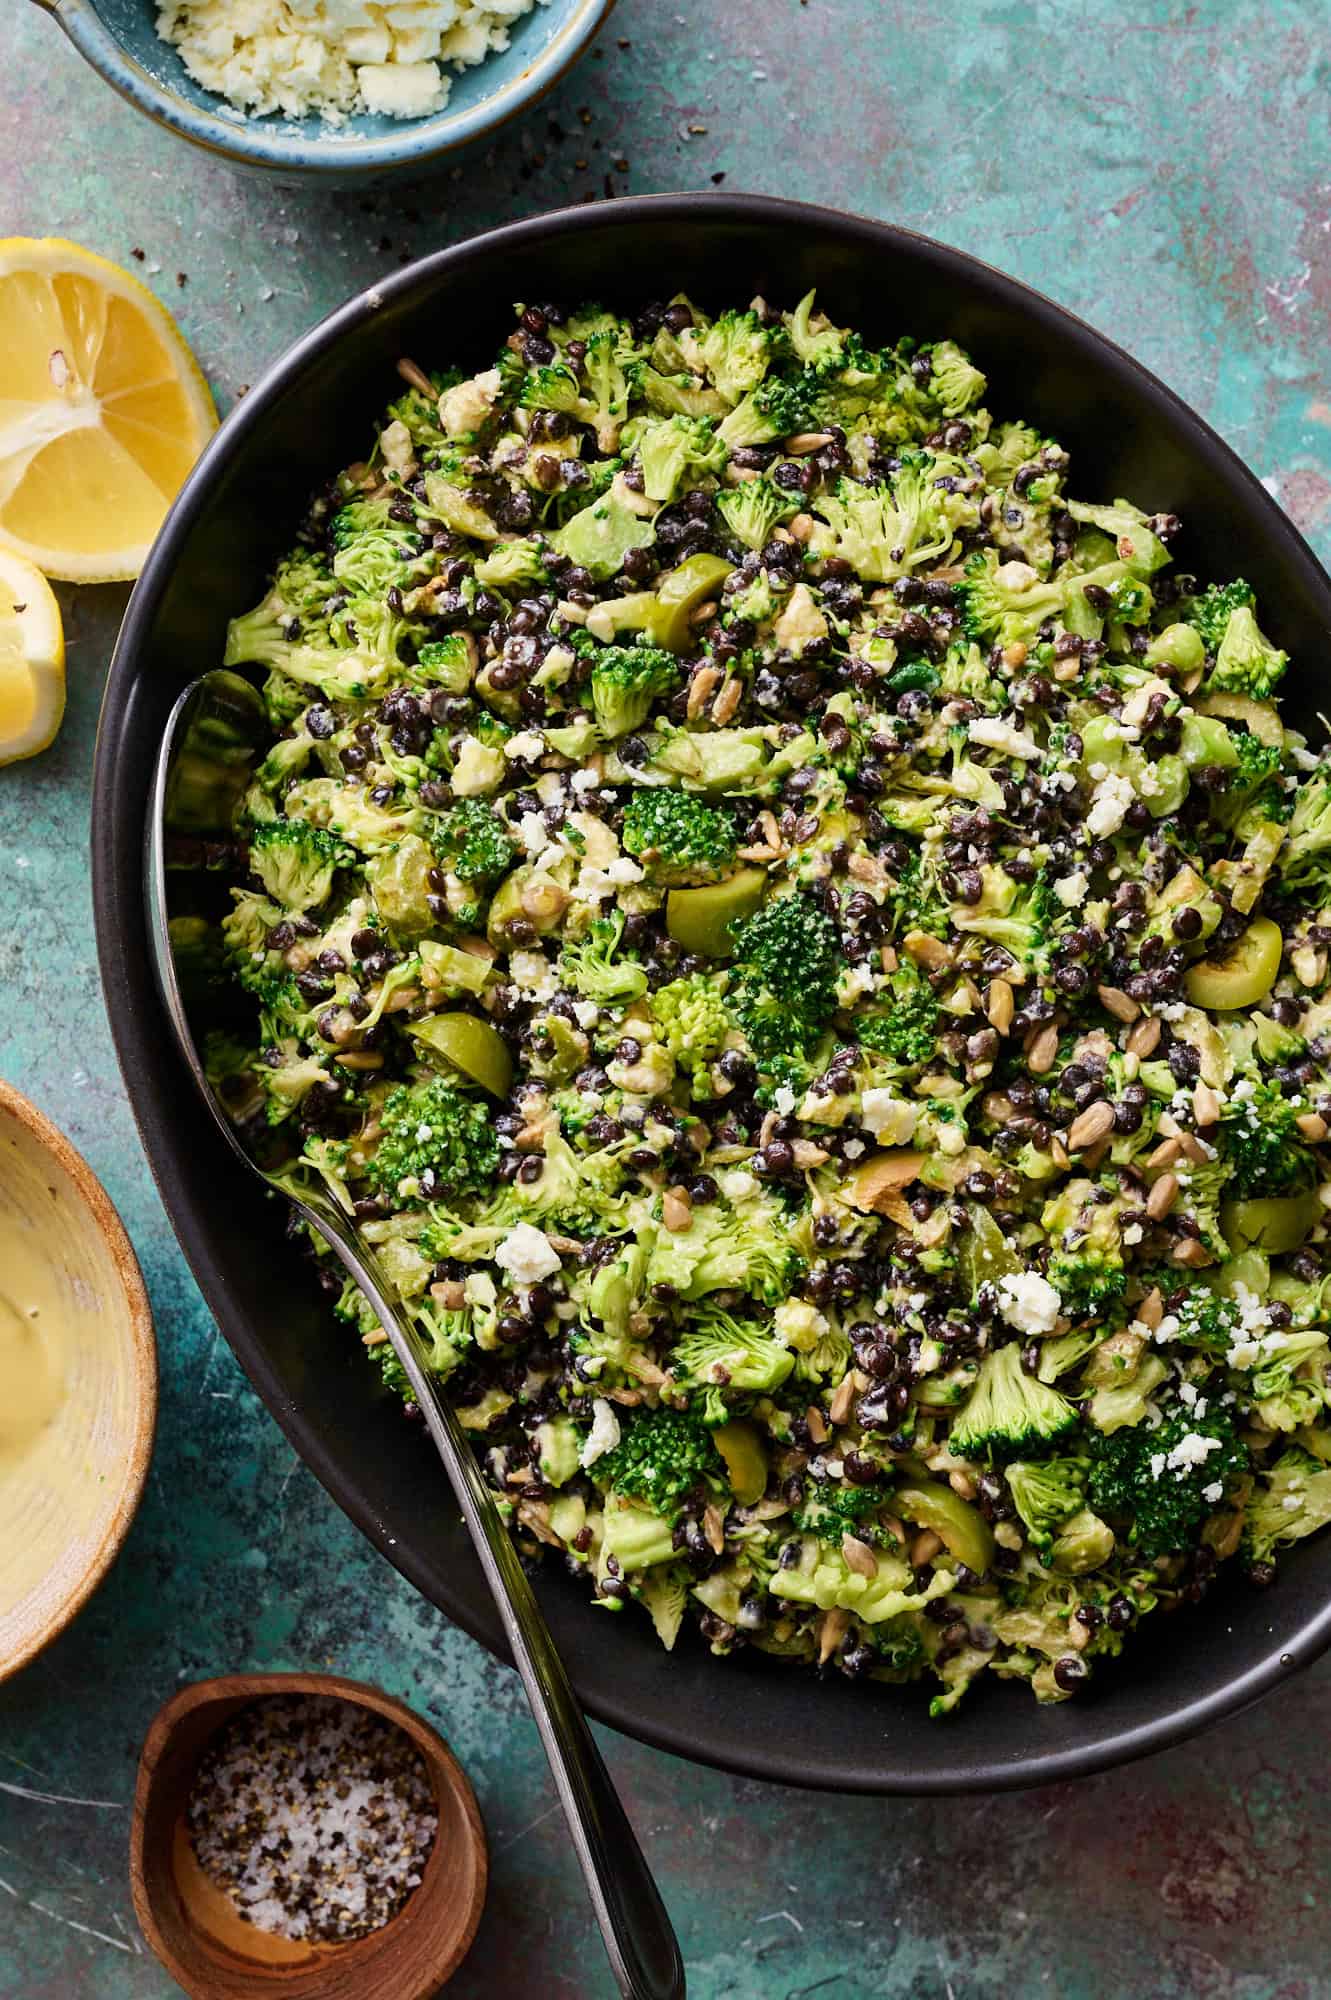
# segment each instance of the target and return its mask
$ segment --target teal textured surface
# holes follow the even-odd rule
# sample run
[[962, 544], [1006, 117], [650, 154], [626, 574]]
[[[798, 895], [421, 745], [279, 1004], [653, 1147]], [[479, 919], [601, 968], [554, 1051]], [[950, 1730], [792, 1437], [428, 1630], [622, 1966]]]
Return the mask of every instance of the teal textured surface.
[[[313, 319], [396, 263], [488, 224], [579, 198], [683, 186], [755, 187], [866, 210], [942, 236], [1041, 287], [1121, 341], [1200, 409], [1267, 481], [1325, 558], [1331, 551], [1331, 165], [1324, 16], [1319, 0], [1234, 0], [1209, 14], [1162, 0], [1092, 16], [1054, 0], [982, 0], [966, 10], [888, 0], [622, 0], [593, 58], [498, 142], [417, 189], [339, 196], [239, 178], [141, 120], [98, 81], [36, 9], [18, 8], [0, 88], [0, 228], [69, 234], [141, 270], [178, 314], [224, 406]], [[71, 713], [52, 752], [0, 775], [0, 1068], [65, 1128], [103, 1177], [137, 1245], [154, 1299], [164, 1371], [160, 1439], [144, 1505], [121, 1563], [73, 1630], [0, 1694], [0, 1996], [38, 2000], [158, 2000], [176, 1989], [140, 1944], [124, 1864], [135, 1758], [148, 1717], [181, 1681], [231, 1669], [331, 1665], [399, 1692], [441, 1727], [474, 1778], [492, 1841], [492, 1892], [476, 1948], [449, 1991], [467, 2000], [500, 1991], [599, 2000], [611, 1990], [518, 1684], [427, 1606], [362, 1542], [303, 1469], [245, 1384], [190, 1281], [149, 1181], [113, 1062], [94, 970], [86, 863], [87, 795], [97, 703], [124, 592], [62, 591], [70, 645]], [[836, 1801], [703, 1772], [603, 1732], [600, 1738], [655, 1863], [701, 2000], [895, 2000], [1147, 1994], [1170, 2000], [1309, 2000], [1330, 1993], [1331, 1801], [1315, 1747], [1331, 1679], [1327, 1662], [1227, 1730], [1139, 1767], [1067, 1788], [989, 1800]]]

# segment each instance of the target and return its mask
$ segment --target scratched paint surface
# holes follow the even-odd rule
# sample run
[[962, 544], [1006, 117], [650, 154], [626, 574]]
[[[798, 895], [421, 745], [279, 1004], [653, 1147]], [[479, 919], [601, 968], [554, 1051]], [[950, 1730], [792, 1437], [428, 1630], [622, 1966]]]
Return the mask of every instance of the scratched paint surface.
[[[1213, 421], [1278, 494], [1324, 556], [1331, 552], [1331, 144], [1325, 0], [1189, 7], [1150, 0], [1092, 10], [1052, 0], [807, 0], [622, 0], [597, 50], [542, 108], [429, 186], [365, 196], [290, 191], [230, 174], [156, 131], [99, 84], [39, 11], [7, 0], [0, 83], [0, 232], [66, 233], [141, 269], [177, 312], [224, 406], [305, 326], [380, 271], [471, 230], [571, 200], [713, 184], [797, 194], [897, 219], [969, 249], [1040, 286], [1129, 346]], [[180, 1682], [236, 1668], [332, 1665], [406, 1695], [443, 1728], [474, 1777], [493, 1842], [493, 1884], [479, 1943], [451, 1990], [464, 2000], [505, 1992], [593, 2000], [611, 1992], [517, 1684], [395, 1577], [328, 1502], [247, 1388], [195, 1292], [148, 1181], [114, 1066], [96, 981], [85, 863], [85, 820], [96, 708], [123, 592], [66, 592], [72, 704], [59, 744], [39, 762], [0, 775], [0, 1072], [29, 1091], [82, 1146], [122, 1209], [153, 1291], [164, 1369], [161, 1424], [150, 1489], [122, 1562], [75, 1629], [0, 1694], [0, 2000], [154, 2000], [176, 1989], [139, 1943], [126, 1884], [127, 1802], [144, 1725]], [[606, 1734], [605, 1748], [658, 1869], [700, 2000], [1057, 1994], [1063, 2000], [1306, 2000], [1331, 1993], [1331, 1806], [1318, 1739], [1331, 1688], [1329, 1663], [1226, 1732], [1125, 1773], [1033, 1795], [953, 1802], [834, 1801], [710, 1774]]]

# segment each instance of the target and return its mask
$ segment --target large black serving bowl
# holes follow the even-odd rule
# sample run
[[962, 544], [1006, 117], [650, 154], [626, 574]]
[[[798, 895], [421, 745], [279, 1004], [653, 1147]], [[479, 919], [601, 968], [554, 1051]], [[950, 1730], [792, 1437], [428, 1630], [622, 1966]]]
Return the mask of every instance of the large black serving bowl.
[[[683, 287], [706, 303], [746, 301], [759, 290], [788, 305], [814, 284], [827, 311], [873, 338], [955, 336], [987, 371], [993, 408], [1034, 421], [1073, 451], [1075, 491], [1099, 499], [1122, 494], [1185, 518], [1182, 565], [1248, 577], [1258, 591], [1266, 629], [1292, 654], [1291, 700], [1308, 721], [1325, 699], [1311, 678], [1331, 628], [1331, 585], [1303, 541], [1256, 480], [1200, 420], [1128, 356], [1045, 299], [956, 251], [895, 228], [766, 198], [680, 196], [627, 200], [535, 219], [436, 253], [360, 295], [303, 339], [252, 390], [215, 438], [174, 509], [135, 592], [109, 677], [96, 760], [93, 859], [96, 924], [109, 1014], [129, 1094], [162, 1196], [202, 1290], [250, 1377], [297, 1449], [355, 1522], [430, 1599], [497, 1653], [501, 1633], [452, 1501], [426, 1440], [374, 1393], [360, 1346], [331, 1326], [303, 1264], [284, 1246], [281, 1209], [238, 1170], [199, 1114], [152, 989], [144, 924], [141, 855], [148, 780], [165, 718], [183, 681], [220, 661], [227, 616], [257, 600], [314, 487], [363, 450], [374, 419], [395, 392], [398, 356], [487, 366], [510, 326], [513, 300], [596, 296], [621, 307]], [[1085, 1698], [1042, 1710], [1023, 1687], [980, 1687], [949, 1722], [930, 1723], [921, 1691], [817, 1680], [751, 1653], [716, 1662], [696, 1642], [666, 1656], [643, 1617], [594, 1614], [578, 1584], [551, 1574], [541, 1596], [579, 1692], [592, 1714], [652, 1745], [757, 1776], [842, 1790], [933, 1792], [1012, 1787], [1076, 1776], [1152, 1751], [1237, 1711], [1317, 1656], [1331, 1638], [1331, 1537], [1295, 1549], [1268, 1595], [1230, 1583], [1197, 1610], [1149, 1621], [1122, 1661], [1098, 1672]]]

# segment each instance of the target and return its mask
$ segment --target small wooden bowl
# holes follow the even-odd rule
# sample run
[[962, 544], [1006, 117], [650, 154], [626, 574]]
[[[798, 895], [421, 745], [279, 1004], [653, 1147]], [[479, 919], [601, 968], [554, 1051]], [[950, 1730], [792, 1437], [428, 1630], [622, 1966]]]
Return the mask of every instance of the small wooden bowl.
[[17, 1228], [56, 1280], [59, 1310], [71, 1339], [65, 1394], [39, 1446], [26, 1453], [0, 1479], [0, 1681], [17, 1671], [64, 1629], [101, 1581], [125, 1539], [141, 1495], [151, 1455], [157, 1404], [157, 1363], [150, 1306], [133, 1249], [111, 1201], [86, 1163], [59, 1131], [21, 1094], [0, 1080], [0, 1217]]
[[[426, 2000], [451, 1977], [472, 1943], [484, 1905], [488, 1868], [485, 1831], [469, 1780], [441, 1737], [401, 1702], [366, 1684], [327, 1674], [234, 1675], [197, 1683], [172, 1696], [153, 1719], [141, 1753], [133, 1811], [130, 1852], [131, 1889], [140, 1926], [155, 1953], [192, 2000], [379, 2000]], [[258, 1699], [277, 1694], [319, 1695], [345, 1699], [380, 1714], [403, 1729], [424, 1756], [438, 1805], [439, 1829], [419, 1885], [388, 1924], [365, 1937], [343, 1943], [317, 1944], [275, 1936], [251, 1925], [200, 1868], [186, 1829], [185, 1808], [204, 1749], [236, 1712]]]

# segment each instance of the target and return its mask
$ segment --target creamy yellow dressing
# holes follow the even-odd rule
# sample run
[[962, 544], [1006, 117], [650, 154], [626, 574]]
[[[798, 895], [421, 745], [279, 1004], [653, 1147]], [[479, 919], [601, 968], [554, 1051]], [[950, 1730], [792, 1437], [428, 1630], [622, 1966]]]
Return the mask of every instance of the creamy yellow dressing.
[[69, 1336], [53, 1297], [49, 1276], [16, 1234], [0, 1230], [0, 1336], [0, 1479], [9, 1467], [40, 1445], [58, 1412], [67, 1390]]

